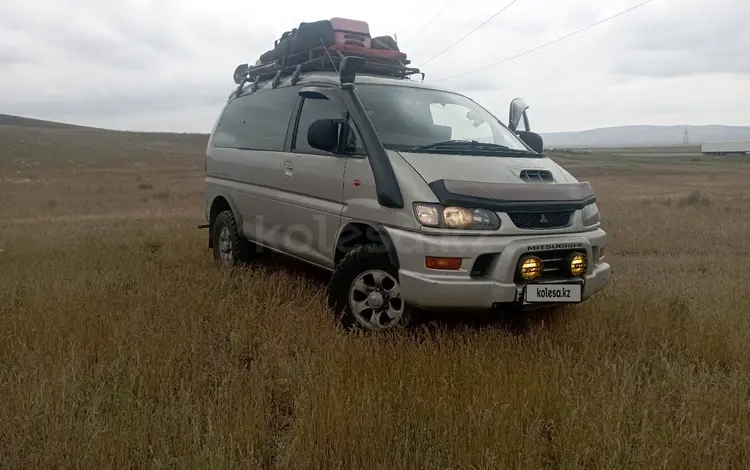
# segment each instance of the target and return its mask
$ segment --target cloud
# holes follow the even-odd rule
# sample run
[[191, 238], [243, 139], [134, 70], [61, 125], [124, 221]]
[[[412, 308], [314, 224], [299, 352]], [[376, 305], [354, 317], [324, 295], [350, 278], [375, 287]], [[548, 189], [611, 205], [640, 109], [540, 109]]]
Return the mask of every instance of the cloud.
[[20, 51], [14, 50], [0, 50], [0, 64], [11, 65], [24, 63], [26, 59], [24, 55]]
[[746, 55], [750, 47], [750, 30], [747, 25], [750, 14], [750, 3], [743, 0], [714, 0], [710, 2], [700, 0], [685, 0], [674, 6], [663, 2], [655, 4], [650, 14], [643, 14], [638, 22], [628, 28], [618, 27], [614, 29], [614, 45], [624, 52], [616, 65], [615, 70], [624, 74], [658, 78], [663, 77], [676, 77], [700, 74], [750, 74], [750, 60]]
[[[339, 16], [367, 20], [374, 34], [395, 34], [415, 65], [421, 65], [505, 6], [509, 1], [457, 0], [417, 36], [417, 32], [446, 4], [423, 0], [381, 0], [375, 9], [371, 3], [352, 2], [325, 5], [299, 0], [267, 5], [262, 9], [240, 0], [189, 2], [174, 0], [25, 0], [21, 2], [0, 2], [0, 31], [4, 44], [0, 53], [2, 101], [0, 113], [13, 113], [46, 119], [65, 119], [117, 128], [208, 132], [234, 84], [231, 75], [238, 63], [255, 61], [281, 34], [302, 22]], [[750, 34], [741, 22], [750, 16], [750, 5], [742, 0], [682, 1], [656, 0], [638, 10], [529, 55], [453, 80], [440, 80], [502, 60], [555, 39], [636, 4], [640, 0], [610, 0], [601, 3], [588, 0], [520, 0], [475, 33], [423, 67], [427, 81], [466, 93], [505, 120], [509, 101], [520, 95], [531, 105], [532, 125], [538, 131], [552, 131], [622, 124], [696, 123], [710, 117], [716, 123], [750, 123], [750, 99], [746, 93], [750, 64], [743, 54], [750, 46]], [[720, 89], [722, 93], [706, 94], [705, 89]], [[720, 104], [725, 113], [713, 114]]]

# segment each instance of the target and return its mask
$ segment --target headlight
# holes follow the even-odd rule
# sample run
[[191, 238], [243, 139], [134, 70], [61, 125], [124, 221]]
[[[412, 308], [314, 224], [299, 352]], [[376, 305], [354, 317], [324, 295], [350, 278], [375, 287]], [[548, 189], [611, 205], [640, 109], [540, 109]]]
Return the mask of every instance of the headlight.
[[582, 211], [583, 226], [591, 226], [596, 224], [600, 222], [600, 214], [596, 203], [592, 203], [584, 207]]
[[432, 227], [449, 228], [495, 230], [499, 228], [501, 224], [499, 218], [496, 213], [483, 209], [474, 209], [459, 207], [445, 207], [439, 204], [421, 203], [416, 203], [414, 206], [415, 215], [420, 224]]

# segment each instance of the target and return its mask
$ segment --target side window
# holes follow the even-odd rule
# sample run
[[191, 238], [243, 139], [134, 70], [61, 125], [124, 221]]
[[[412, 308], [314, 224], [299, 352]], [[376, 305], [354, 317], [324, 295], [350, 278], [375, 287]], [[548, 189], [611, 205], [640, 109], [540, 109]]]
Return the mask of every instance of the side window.
[[358, 131], [352, 122], [351, 124], [349, 132], [347, 150], [352, 153], [356, 155], [365, 156], [366, 152]]
[[312, 148], [308, 143], [307, 134], [310, 126], [313, 122], [319, 119], [341, 119], [344, 117], [336, 104], [329, 100], [321, 99], [305, 99], [303, 102], [297, 130], [295, 142], [292, 150], [302, 153], [319, 153], [322, 151]]
[[214, 135], [214, 146], [219, 147], [271, 151], [283, 151], [284, 144], [293, 108], [298, 98], [299, 87], [284, 87], [275, 89], [264, 89], [242, 97], [233, 99], [227, 106], [220, 120]]
[[243, 120], [242, 116], [243, 110], [243, 98], [235, 98], [227, 104], [216, 128], [213, 139], [213, 147], [234, 148], [239, 147], [239, 137], [242, 132], [241, 124]]
[[[342, 119], [345, 117], [340, 110], [339, 107], [329, 100], [311, 99], [304, 99], [297, 129], [296, 138], [292, 150], [301, 153], [322, 153], [320, 150], [312, 148], [309, 144], [307, 138], [307, 132], [311, 124], [318, 119]], [[349, 143], [348, 150], [353, 153], [359, 155], [365, 155], [364, 148], [361, 139], [357, 130], [352, 123], [349, 134]]]

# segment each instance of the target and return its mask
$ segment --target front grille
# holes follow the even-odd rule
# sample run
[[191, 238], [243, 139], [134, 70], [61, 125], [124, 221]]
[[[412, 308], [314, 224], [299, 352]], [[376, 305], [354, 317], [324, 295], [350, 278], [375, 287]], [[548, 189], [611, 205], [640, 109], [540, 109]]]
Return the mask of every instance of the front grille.
[[[542, 272], [541, 276], [535, 279], [534, 282], [569, 278], [573, 277], [570, 271], [570, 263], [569, 258], [572, 253], [586, 253], [581, 250], [556, 250], [551, 251], [527, 253], [537, 257], [542, 261]], [[520, 269], [516, 268], [515, 282], [525, 282], [520, 274]]]
[[573, 213], [572, 211], [556, 212], [514, 212], [508, 213], [509, 217], [516, 227], [523, 229], [549, 229], [566, 227], [570, 224], [570, 220]]

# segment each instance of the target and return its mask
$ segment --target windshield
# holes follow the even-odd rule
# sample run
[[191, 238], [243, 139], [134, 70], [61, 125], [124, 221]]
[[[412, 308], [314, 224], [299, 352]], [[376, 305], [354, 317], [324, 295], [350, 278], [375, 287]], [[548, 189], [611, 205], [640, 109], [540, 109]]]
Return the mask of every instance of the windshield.
[[[394, 150], [413, 150], [418, 147], [449, 141], [475, 141], [480, 143], [499, 145], [511, 150], [527, 152], [528, 148], [507, 128], [502, 125], [487, 111], [466, 97], [455, 93], [405, 86], [362, 84], [357, 86], [357, 93], [369, 115], [385, 147]], [[448, 150], [442, 147], [431, 147], [429, 151]]]

